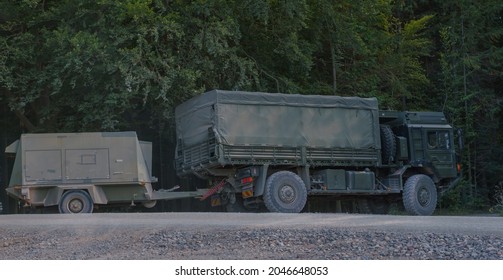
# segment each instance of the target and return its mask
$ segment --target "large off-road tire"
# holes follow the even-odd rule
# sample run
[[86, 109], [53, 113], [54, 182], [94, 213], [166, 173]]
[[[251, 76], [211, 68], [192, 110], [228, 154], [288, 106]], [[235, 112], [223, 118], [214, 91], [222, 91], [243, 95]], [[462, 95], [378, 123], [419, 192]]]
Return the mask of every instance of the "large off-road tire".
[[390, 210], [391, 205], [390, 202], [383, 198], [379, 197], [374, 197], [376, 198], [359, 199], [357, 202], [359, 213], [364, 214], [388, 214]]
[[70, 214], [92, 213], [93, 209], [93, 202], [91, 198], [87, 192], [82, 190], [72, 190], [64, 193], [60, 201], [59, 206], [59, 213]]
[[395, 136], [390, 126], [388, 125], [380, 125], [381, 148], [382, 150], [382, 159], [383, 163], [387, 164], [393, 162], [396, 156], [396, 143]]
[[297, 174], [287, 171], [280, 171], [273, 174], [267, 179], [263, 197], [265, 206], [270, 212], [293, 213], [297, 213], [301, 212], [305, 205], [307, 200], [307, 190], [303, 181]]
[[437, 202], [437, 191], [435, 186], [431, 178], [422, 174], [414, 175], [407, 179], [404, 188], [402, 196], [403, 200], [403, 204], [407, 212], [413, 215], [422, 215], [427, 216], [432, 214], [435, 210]]

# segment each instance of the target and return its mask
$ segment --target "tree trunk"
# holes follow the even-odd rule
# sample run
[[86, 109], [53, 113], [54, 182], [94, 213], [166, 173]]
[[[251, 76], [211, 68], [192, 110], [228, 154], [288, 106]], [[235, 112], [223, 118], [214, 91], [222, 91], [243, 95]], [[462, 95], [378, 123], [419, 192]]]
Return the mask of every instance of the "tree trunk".
[[[467, 89], [467, 82], [466, 63], [464, 59], [467, 55], [465, 49], [464, 19], [462, 15], [461, 17], [461, 30], [462, 50], [463, 64], [462, 62], [463, 68], [463, 91], [466, 122], [465, 124], [468, 131], [472, 132], [472, 126], [470, 122], [472, 121], [470, 117], [468, 99], [467, 94], [468, 96]], [[470, 184], [470, 195], [473, 199], [474, 192], [474, 188], [472, 164], [470, 144], [467, 145], [468, 176], [468, 180]]]
[[332, 64], [332, 69], [333, 87], [333, 95], [336, 95], [337, 93], [337, 73], [336, 64], [335, 49], [332, 41], [330, 41], [331, 56]]
[[16, 115], [19, 119], [20, 120], [22, 125], [26, 128], [28, 132], [32, 132], [35, 131], [36, 127], [33, 124], [20, 110], [16, 110], [15, 113]]

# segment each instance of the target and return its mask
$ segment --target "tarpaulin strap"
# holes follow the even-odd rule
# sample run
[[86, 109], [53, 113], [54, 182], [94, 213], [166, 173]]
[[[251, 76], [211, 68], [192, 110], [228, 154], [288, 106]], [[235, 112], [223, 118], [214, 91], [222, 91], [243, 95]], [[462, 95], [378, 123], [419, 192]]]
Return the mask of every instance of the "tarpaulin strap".
[[221, 181], [221, 182], [214, 186], [205, 193], [200, 199], [202, 201], [211, 196], [221, 189], [225, 185], [226, 181], [225, 179]]

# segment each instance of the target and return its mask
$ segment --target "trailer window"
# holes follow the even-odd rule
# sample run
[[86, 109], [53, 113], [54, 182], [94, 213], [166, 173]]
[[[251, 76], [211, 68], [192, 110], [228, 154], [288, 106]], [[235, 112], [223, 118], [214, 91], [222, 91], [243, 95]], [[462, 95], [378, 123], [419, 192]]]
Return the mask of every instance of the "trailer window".
[[431, 149], [450, 149], [450, 141], [449, 132], [447, 131], [429, 131], [427, 137], [428, 135], [428, 148]]

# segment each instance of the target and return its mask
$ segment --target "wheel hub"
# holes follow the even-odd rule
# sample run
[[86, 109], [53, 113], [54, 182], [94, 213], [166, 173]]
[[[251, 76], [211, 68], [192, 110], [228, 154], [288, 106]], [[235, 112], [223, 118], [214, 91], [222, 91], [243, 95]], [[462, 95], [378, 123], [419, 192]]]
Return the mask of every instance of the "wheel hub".
[[82, 201], [78, 199], [73, 199], [69, 202], [68, 206], [69, 210], [74, 213], [78, 213], [82, 212], [84, 205]]
[[428, 205], [431, 198], [430, 199], [430, 194], [427, 188], [423, 187], [419, 189], [418, 196], [418, 201], [421, 206], [425, 206]]
[[294, 201], [295, 199], [296, 193], [295, 195], [295, 190], [292, 186], [288, 185], [283, 185], [279, 190], [279, 197], [282, 202], [286, 203], [290, 203]]

